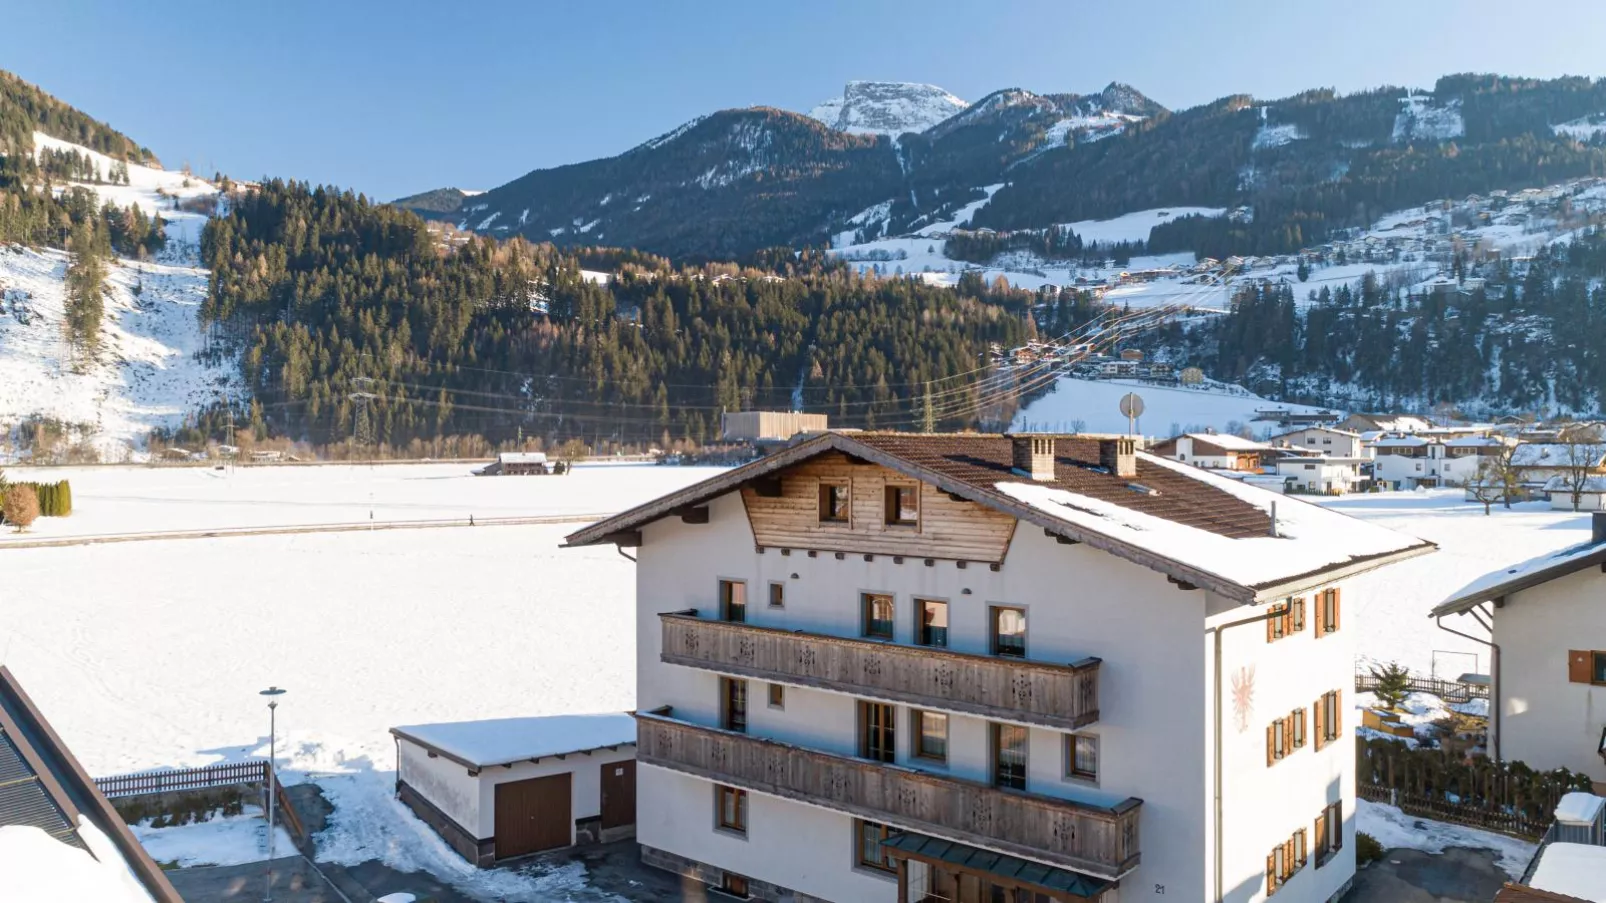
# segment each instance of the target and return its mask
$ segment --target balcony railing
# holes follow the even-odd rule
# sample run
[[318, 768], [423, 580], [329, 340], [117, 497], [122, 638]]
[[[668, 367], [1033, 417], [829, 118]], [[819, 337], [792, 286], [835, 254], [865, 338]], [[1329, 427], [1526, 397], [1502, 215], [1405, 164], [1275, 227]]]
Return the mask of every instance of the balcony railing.
[[941, 648], [905, 645], [761, 627], [744, 623], [700, 619], [693, 611], [661, 614], [662, 661], [730, 675], [833, 691], [988, 718], [1068, 730], [1083, 728], [1098, 720], [1100, 658], [1089, 658], [1067, 665], [1038, 661], [960, 653]]
[[885, 824], [1113, 880], [1138, 865], [1140, 800], [1132, 798], [1110, 808], [1009, 790], [957, 778], [828, 753], [677, 720], [667, 708], [638, 715], [638, 761], [757, 792], [804, 802]]

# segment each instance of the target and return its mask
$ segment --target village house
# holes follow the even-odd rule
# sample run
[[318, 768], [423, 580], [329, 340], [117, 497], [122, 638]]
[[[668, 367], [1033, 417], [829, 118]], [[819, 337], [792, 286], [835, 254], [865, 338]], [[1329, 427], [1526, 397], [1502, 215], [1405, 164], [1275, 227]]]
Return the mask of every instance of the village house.
[[1297, 429], [1271, 437], [1269, 441], [1272, 445], [1341, 458], [1370, 458], [1370, 449], [1362, 440], [1360, 433], [1354, 431], [1329, 427], [1316, 426]]
[[1592, 513], [1588, 538], [1579, 544], [1491, 572], [1456, 593], [1431, 612], [1442, 628], [1492, 644], [1490, 741], [1494, 758], [1519, 761], [1538, 771], [1562, 767], [1590, 775], [1598, 791], [1606, 786], [1606, 621], [1606, 512]]
[[1518, 445], [1512, 452], [1510, 463], [1522, 485], [1536, 494], [1548, 494], [1553, 486], [1559, 486], [1566, 481], [1591, 475], [1606, 475], [1606, 443], [1529, 442]]
[[1463, 486], [1476, 478], [1483, 461], [1501, 453], [1506, 445], [1499, 438], [1475, 435], [1457, 435], [1460, 431], [1427, 430], [1413, 435], [1386, 435], [1372, 440], [1369, 444], [1374, 462], [1373, 475], [1378, 482], [1395, 489], [1413, 489], [1418, 487]]
[[1354, 752], [1346, 699], [1353, 680], [1353, 624], [1344, 621], [1342, 591], [1351, 576], [1433, 550], [1430, 543], [1136, 450], [1131, 437], [826, 432], [570, 535], [568, 545], [614, 544], [637, 557], [638, 838], [644, 861], [737, 896], [770, 901], [1112, 901], [1129, 887], [1180, 899], [1330, 901], [1351, 883], [1354, 872]]
[[1290, 491], [1313, 494], [1340, 495], [1354, 491], [1370, 481], [1363, 471], [1370, 462], [1369, 457], [1328, 457], [1289, 456], [1278, 459], [1275, 465], [1277, 475], [1283, 477]]
[[1257, 472], [1261, 469], [1262, 455], [1272, 450], [1271, 446], [1229, 434], [1207, 433], [1188, 433], [1159, 442], [1149, 448], [1150, 453], [1202, 468]]

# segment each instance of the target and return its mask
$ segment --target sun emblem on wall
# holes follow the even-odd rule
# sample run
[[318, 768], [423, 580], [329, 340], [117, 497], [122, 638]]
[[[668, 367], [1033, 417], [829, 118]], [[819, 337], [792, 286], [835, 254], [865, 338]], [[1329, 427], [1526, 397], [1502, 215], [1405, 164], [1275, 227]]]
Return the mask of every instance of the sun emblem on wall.
[[1253, 666], [1239, 668], [1232, 678], [1232, 694], [1234, 715], [1237, 728], [1240, 733], [1247, 731], [1253, 716], [1253, 702], [1255, 671]]

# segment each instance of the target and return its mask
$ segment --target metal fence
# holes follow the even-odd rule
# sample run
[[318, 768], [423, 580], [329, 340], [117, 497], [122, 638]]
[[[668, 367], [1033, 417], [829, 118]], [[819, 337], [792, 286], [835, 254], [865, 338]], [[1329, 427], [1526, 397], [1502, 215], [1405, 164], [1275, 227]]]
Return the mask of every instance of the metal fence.
[[107, 798], [203, 789], [249, 783], [266, 783], [269, 765], [266, 760], [253, 760], [245, 762], [229, 763], [187, 769], [162, 770], [96, 778], [95, 784]]

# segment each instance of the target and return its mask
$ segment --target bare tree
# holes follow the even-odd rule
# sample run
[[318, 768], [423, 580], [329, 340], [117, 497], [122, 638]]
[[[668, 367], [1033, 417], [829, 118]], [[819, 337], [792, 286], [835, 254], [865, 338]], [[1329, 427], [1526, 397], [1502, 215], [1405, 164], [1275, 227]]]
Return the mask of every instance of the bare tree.
[[1501, 501], [1508, 510], [1520, 484], [1517, 471], [1511, 464], [1514, 447], [1504, 446], [1493, 454], [1481, 457], [1475, 476], [1467, 484], [1468, 491], [1474, 499], [1484, 505], [1486, 516], [1490, 515], [1492, 503]]
[[1591, 424], [1567, 429], [1560, 436], [1563, 449], [1561, 464], [1561, 483], [1570, 496], [1573, 511], [1581, 511], [1582, 497], [1592, 478], [1600, 473], [1600, 465], [1606, 454], [1599, 425]]

